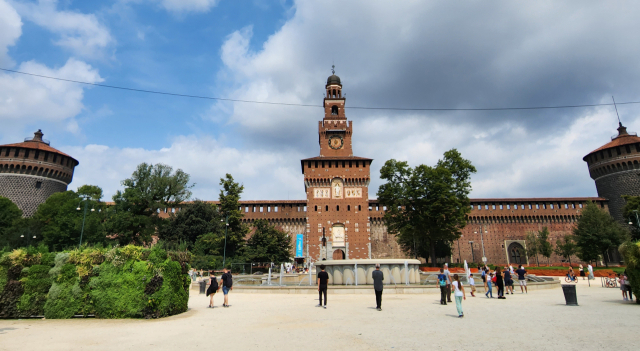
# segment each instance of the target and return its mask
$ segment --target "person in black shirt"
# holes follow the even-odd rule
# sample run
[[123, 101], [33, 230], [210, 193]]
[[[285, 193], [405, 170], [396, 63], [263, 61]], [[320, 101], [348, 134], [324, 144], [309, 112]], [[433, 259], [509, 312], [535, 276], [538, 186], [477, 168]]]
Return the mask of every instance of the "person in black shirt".
[[224, 272], [221, 278], [222, 284], [221, 288], [222, 288], [224, 296], [224, 300], [223, 307], [229, 307], [228, 300], [228, 292], [233, 289], [232, 288], [233, 283], [232, 279], [232, 275], [228, 269], [224, 268], [223, 270]]
[[[325, 267], [326, 266], [322, 265], [319, 268], [321, 269], [321, 273], [320, 271], [317, 276], [317, 280], [319, 295], [319, 303], [316, 307], [324, 307], [326, 310], [327, 296], [327, 287], [329, 276], [327, 272], [325, 271]], [[322, 305], [323, 299], [322, 300], [323, 295], [324, 293], [324, 306]]]

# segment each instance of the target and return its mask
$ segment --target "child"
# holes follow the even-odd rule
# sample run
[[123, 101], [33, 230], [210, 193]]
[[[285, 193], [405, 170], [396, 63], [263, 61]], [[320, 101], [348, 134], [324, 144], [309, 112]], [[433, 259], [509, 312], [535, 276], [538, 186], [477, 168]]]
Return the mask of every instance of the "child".
[[458, 274], [454, 274], [453, 279], [452, 286], [454, 289], [454, 294], [457, 310], [459, 314], [459, 318], [465, 317], [462, 308], [462, 303], [463, 297], [466, 301], [466, 297], [464, 289], [461, 282], [460, 282]]
[[620, 288], [622, 292], [622, 296], [624, 301], [627, 301], [628, 299], [627, 295], [626, 282], [626, 278], [624, 275], [620, 274], [618, 274], [618, 281], [620, 285]]
[[210, 301], [209, 308], [213, 308], [214, 307], [214, 303], [213, 299], [215, 294], [218, 289], [218, 285], [217, 278], [214, 276], [212, 271], [210, 271], [211, 282], [209, 288], [207, 289], [206, 296], [210, 296]]
[[472, 275], [470, 274], [468, 278], [469, 283], [471, 291], [471, 293], [470, 291], [472, 297], [476, 297], [475, 296], [474, 294], [476, 290], [475, 285], [474, 279]]

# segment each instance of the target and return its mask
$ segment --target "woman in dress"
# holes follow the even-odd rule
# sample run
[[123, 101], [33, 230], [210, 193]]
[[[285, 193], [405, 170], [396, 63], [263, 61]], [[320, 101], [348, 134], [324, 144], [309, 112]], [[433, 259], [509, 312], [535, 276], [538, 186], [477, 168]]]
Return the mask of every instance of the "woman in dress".
[[580, 264], [579, 267], [579, 273], [581, 277], [582, 277], [584, 281], [585, 279], [585, 274], [584, 269], [582, 264]]

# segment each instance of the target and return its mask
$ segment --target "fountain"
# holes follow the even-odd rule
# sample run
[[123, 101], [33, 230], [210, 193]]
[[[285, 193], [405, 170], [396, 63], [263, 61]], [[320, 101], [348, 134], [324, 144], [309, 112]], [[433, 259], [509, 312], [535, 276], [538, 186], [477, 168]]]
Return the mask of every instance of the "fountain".
[[330, 260], [318, 262], [317, 263], [325, 266], [325, 269], [329, 275], [329, 285], [345, 285], [349, 284], [360, 285], [373, 285], [372, 273], [376, 264], [380, 264], [382, 270], [385, 278], [384, 281], [385, 285], [390, 284], [392, 280], [395, 283], [400, 282], [404, 279], [406, 285], [415, 284], [420, 284], [420, 271], [419, 269], [420, 261], [413, 259], [406, 260], [402, 259], [352, 259], [348, 260]]

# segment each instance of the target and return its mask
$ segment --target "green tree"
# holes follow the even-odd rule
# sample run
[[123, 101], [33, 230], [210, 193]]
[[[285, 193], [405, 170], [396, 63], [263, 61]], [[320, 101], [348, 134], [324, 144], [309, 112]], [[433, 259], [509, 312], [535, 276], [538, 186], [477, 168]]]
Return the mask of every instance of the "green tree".
[[192, 203], [183, 205], [181, 210], [171, 216], [168, 223], [159, 229], [158, 235], [160, 239], [170, 243], [186, 242], [189, 248], [193, 248], [199, 236], [209, 233], [215, 233], [218, 237], [224, 229], [224, 224], [221, 220], [221, 216], [216, 207], [202, 201], [197, 200]]
[[[241, 253], [245, 242], [245, 238], [249, 232], [249, 228], [242, 223], [243, 214], [240, 208], [240, 197], [244, 189], [244, 186], [236, 182], [230, 174], [226, 174], [225, 178], [220, 178], [220, 184], [222, 187], [219, 197], [219, 210], [223, 220], [227, 223], [228, 232], [226, 235], [226, 257], [233, 257]], [[224, 236], [222, 242], [224, 246]], [[223, 236], [226, 233], [221, 233]]]
[[537, 241], [539, 252], [542, 256], [548, 258], [548, 266], [550, 266], [550, 257], [553, 252], [553, 248], [550, 242], [549, 243], [549, 238], [550, 234], [547, 227], [543, 227], [542, 231], [539, 231], [537, 237]]
[[470, 211], [470, 202], [468, 195], [471, 189], [470, 175], [476, 171], [475, 167], [456, 150], [452, 149], [444, 153], [444, 158], [434, 167], [422, 165], [412, 168], [405, 162], [400, 162], [393, 159], [387, 161], [381, 170], [381, 178], [387, 182], [380, 186], [377, 195], [381, 203], [387, 206], [384, 219], [390, 233], [394, 233], [404, 251], [414, 256], [427, 254], [435, 267], [437, 255], [437, 247], [442, 244], [450, 244], [460, 237], [462, 228], [466, 225], [466, 217]]
[[[23, 230], [36, 227], [38, 229], [32, 229], [28, 234], [35, 234], [34, 231], [38, 231], [45, 244], [53, 251], [58, 251], [79, 245], [84, 213], [84, 204], [78, 193], [71, 191], [52, 194], [44, 203], [40, 205], [32, 218], [37, 224], [26, 222], [23, 226]], [[107, 239], [104, 228], [105, 204], [89, 199], [87, 205], [87, 211], [84, 226], [82, 242], [92, 244], [105, 243]]]
[[577, 254], [579, 258], [586, 262], [597, 261], [598, 257], [602, 256], [608, 268], [607, 250], [617, 247], [629, 238], [628, 231], [617, 222], [606, 212], [598, 207], [595, 203], [590, 201], [584, 207], [575, 227], [574, 226], [573, 232], [578, 250]]
[[6, 246], [13, 248], [17, 243], [19, 235], [17, 237], [12, 229], [22, 217], [23, 212], [9, 199], [4, 197], [0, 197], [0, 249]]
[[178, 168], [174, 173], [172, 167], [162, 164], [151, 165], [146, 163], [139, 164], [131, 177], [122, 181], [122, 185], [125, 187], [124, 191], [117, 191], [113, 198], [115, 205], [110, 208], [107, 224], [107, 232], [122, 245], [132, 243], [141, 244], [149, 242], [156, 229], [162, 226], [163, 222], [158, 215], [158, 210], [167, 207], [175, 207], [190, 198], [193, 184], [189, 184], [190, 176]]
[[102, 199], [103, 193], [102, 189], [100, 187], [93, 185], [83, 185], [78, 188], [76, 192], [79, 195], [83, 195], [90, 196], [90, 199], [94, 201], [99, 201]]
[[255, 262], [266, 262], [281, 263], [290, 261], [292, 252], [291, 238], [285, 232], [278, 229], [274, 226], [269, 224], [266, 220], [261, 219], [254, 222], [255, 230], [254, 234], [249, 239], [245, 247], [245, 256], [248, 261]]
[[556, 239], [556, 246], [555, 253], [558, 255], [563, 257], [568, 260], [571, 266], [571, 256], [575, 255], [577, 251], [575, 241], [572, 235], [565, 235], [560, 239]]
[[628, 220], [632, 240], [640, 240], [640, 224], [637, 219], [640, 219], [640, 196], [631, 196], [623, 195], [622, 197], [625, 199], [626, 203], [623, 209], [623, 215], [626, 220]]
[[538, 239], [535, 233], [531, 232], [528, 232], [525, 239], [526, 245], [526, 254], [528, 258], [530, 258], [535, 257], [537, 265], [539, 268], [539, 263], [538, 256], [540, 252]]

